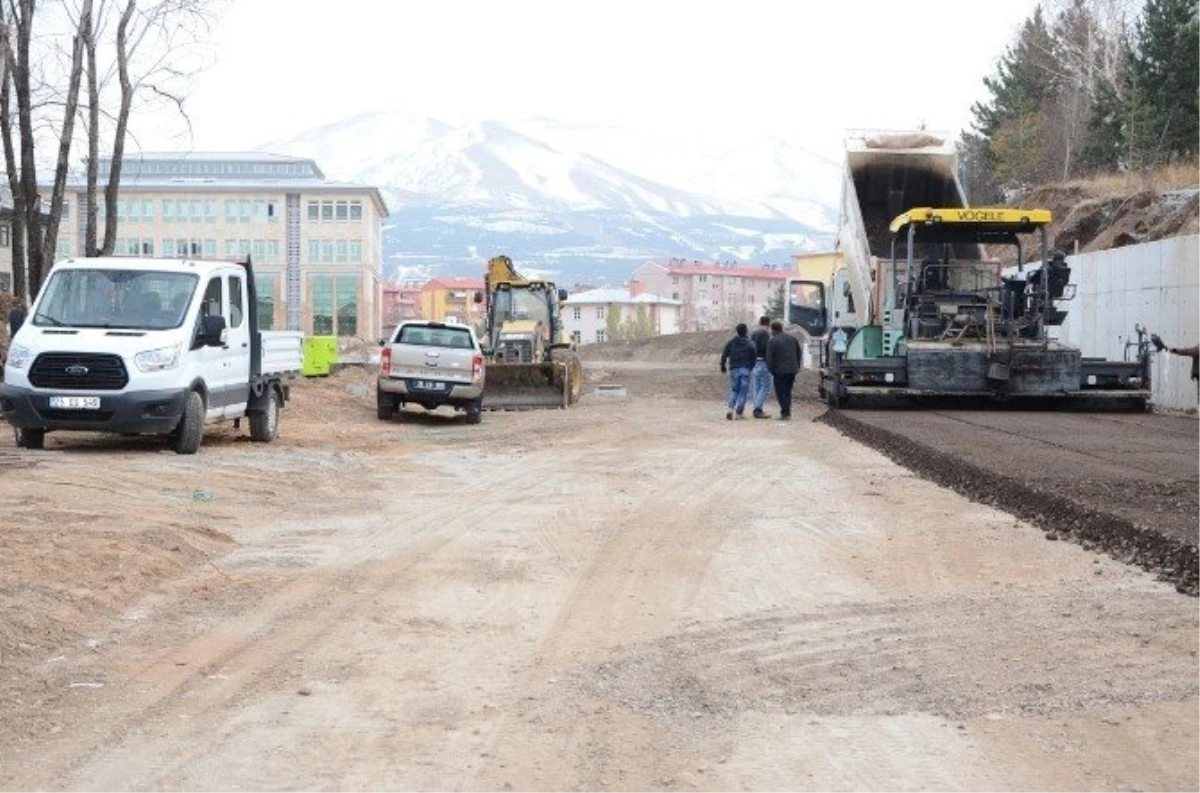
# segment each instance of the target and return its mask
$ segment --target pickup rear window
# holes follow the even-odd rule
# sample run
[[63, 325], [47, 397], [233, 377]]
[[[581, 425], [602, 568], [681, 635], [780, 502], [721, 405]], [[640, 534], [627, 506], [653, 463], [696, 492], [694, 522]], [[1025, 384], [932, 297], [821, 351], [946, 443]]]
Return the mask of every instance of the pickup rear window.
[[425, 326], [404, 326], [400, 330], [394, 343], [465, 349], [473, 348], [470, 332], [468, 328], [435, 327]]

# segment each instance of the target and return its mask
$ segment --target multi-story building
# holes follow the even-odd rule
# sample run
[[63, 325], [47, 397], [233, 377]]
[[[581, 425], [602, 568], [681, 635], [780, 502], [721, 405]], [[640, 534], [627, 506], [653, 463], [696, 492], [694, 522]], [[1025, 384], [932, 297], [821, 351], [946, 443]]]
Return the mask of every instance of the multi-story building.
[[420, 296], [425, 282], [409, 280], [401, 283], [385, 284], [381, 290], [381, 318], [384, 337], [389, 337], [399, 323], [408, 320], [421, 318], [420, 309]]
[[484, 291], [485, 285], [483, 280], [463, 277], [431, 278], [422, 289], [419, 298], [419, 317], [436, 322], [451, 320], [471, 325], [476, 325], [484, 320], [484, 303], [474, 303], [475, 293]]
[[0, 291], [11, 292], [13, 288], [12, 233], [13, 207], [0, 194]]
[[769, 302], [776, 298], [789, 276], [788, 269], [773, 266], [749, 267], [672, 259], [665, 263], [649, 262], [634, 271], [634, 278], [643, 283], [646, 291], [669, 297], [681, 303], [680, 330], [684, 332], [704, 331], [731, 328], [740, 322], [753, 322], [763, 314]]
[[611, 328], [618, 327], [620, 332], [644, 332], [653, 336], [680, 333], [680, 314], [682, 306], [679, 301], [644, 292], [640, 281], [632, 281], [628, 289], [602, 288], [571, 294], [563, 307], [564, 327], [569, 337], [577, 339], [581, 344], [597, 343], [611, 340]]
[[[379, 308], [382, 261], [382, 220], [389, 213], [378, 188], [328, 180], [313, 160], [263, 153], [146, 154], [123, 161], [117, 212], [118, 226], [115, 255], [241, 259], [250, 256], [255, 265], [262, 329], [299, 329], [308, 334], [377, 339], [381, 329]], [[82, 254], [85, 229], [86, 185], [75, 179], [68, 186], [57, 251], [60, 257]], [[100, 161], [100, 183], [105, 184], [111, 160]]]

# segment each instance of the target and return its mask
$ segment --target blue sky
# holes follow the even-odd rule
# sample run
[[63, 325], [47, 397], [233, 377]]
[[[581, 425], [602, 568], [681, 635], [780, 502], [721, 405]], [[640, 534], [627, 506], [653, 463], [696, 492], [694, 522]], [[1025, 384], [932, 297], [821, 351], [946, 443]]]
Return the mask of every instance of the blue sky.
[[982, 81], [1035, 4], [1034, 0], [1005, 0], [981, 5], [948, 0], [905, 3], [892, 0], [683, 2], [677, 0], [461, 1], [349, 0], [321, 4], [286, 0], [235, 0], [214, 29], [214, 64], [195, 79], [188, 103], [193, 136], [179, 136], [179, 122], [168, 120], [137, 129], [144, 148], [245, 149], [362, 112], [397, 110], [447, 119], [543, 117], [632, 127], [686, 124], [733, 140], [745, 130], [773, 130], [821, 145], [842, 129], [926, 126], [952, 132], [968, 123], [970, 103], [983, 97]]

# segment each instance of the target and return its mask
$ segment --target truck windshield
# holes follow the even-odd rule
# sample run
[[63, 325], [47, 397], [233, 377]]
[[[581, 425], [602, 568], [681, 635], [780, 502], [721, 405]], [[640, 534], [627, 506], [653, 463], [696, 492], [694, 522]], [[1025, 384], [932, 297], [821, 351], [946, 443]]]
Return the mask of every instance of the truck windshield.
[[31, 320], [35, 326], [97, 327], [148, 330], [161, 330], [179, 327], [183, 323], [198, 280], [196, 274], [138, 270], [98, 269], [61, 269], [53, 272]]
[[495, 320], [501, 322], [512, 320], [530, 320], [546, 322], [550, 320], [545, 289], [540, 287], [503, 290], [499, 290], [496, 295]]

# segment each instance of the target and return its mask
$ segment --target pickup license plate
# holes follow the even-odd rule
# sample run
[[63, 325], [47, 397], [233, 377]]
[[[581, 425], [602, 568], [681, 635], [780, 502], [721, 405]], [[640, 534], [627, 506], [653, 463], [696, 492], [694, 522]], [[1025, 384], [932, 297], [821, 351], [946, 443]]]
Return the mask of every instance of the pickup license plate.
[[412, 388], [416, 390], [427, 391], [443, 392], [447, 390], [447, 384], [439, 381], [419, 380], [412, 380]]
[[53, 409], [73, 409], [96, 410], [100, 409], [100, 397], [70, 396], [51, 396], [49, 399], [49, 407]]

